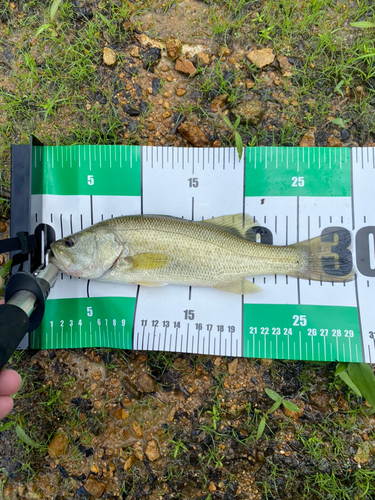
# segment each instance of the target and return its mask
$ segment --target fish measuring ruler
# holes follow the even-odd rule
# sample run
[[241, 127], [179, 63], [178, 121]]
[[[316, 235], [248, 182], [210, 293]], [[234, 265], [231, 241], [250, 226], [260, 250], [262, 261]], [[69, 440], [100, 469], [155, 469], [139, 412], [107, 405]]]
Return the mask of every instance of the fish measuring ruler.
[[336, 240], [332, 243], [336, 252], [350, 254], [357, 269], [356, 280], [346, 284], [313, 282], [282, 276], [257, 276], [251, 279], [263, 289], [263, 293], [241, 297], [214, 289], [179, 286], [152, 288], [96, 282], [62, 275], [51, 292], [42, 324], [31, 336], [31, 346], [46, 348], [73, 347], [110, 347], [237, 356], [328, 361], [334, 360], [375, 362], [375, 317], [371, 297], [375, 284], [375, 205], [373, 191], [375, 184], [375, 155], [373, 148], [247, 148], [241, 162], [234, 148], [203, 149], [124, 146], [86, 146], [56, 147], [32, 146], [32, 163], [31, 230], [41, 222], [51, 224], [58, 239], [109, 217], [136, 214], [163, 214], [197, 220], [243, 212], [255, 217], [259, 224], [262, 242], [283, 245], [290, 244], [320, 235], [328, 228], [337, 228]]

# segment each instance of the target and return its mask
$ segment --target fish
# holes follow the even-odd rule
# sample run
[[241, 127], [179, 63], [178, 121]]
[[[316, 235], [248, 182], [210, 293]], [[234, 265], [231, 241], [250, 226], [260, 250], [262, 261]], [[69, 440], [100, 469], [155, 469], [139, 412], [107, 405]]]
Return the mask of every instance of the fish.
[[258, 275], [286, 275], [302, 279], [335, 282], [351, 281], [354, 277], [352, 262], [346, 256], [351, 252], [344, 252], [342, 256], [334, 251], [337, 247], [337, 234], [321, 236], [286, 246], [267, 245], [254, 241], [255, 229], [258, 224], [252, 217], [242, 213], [198, 221], [159, 215], [138, 215], [117, 217], [97, 223], [81, 231], [51, 243], [52, 256], [50, 260], [61, 271], [71, 276], [115, 283], [129, 283], [147, 286], [184, 285], [210, 287], [236, 294], [248, 294], [261, 291], [260, 287], [245, 278]]

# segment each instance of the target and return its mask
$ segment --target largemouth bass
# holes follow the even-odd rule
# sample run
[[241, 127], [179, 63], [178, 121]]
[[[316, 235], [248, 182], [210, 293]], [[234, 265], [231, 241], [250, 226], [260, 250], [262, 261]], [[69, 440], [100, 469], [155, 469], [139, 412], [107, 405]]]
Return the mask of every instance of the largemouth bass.
[[51, 244], [53, 254], [51, 261], [63, 272], [69, 275], [108, 282], [129, 283], [151, 286], [160, 286], [171, 284], [212, 287], [238, 294], [253, 293], [262, 290], [245, 278], [253, 275], [281, 274], [299, 278], [323, 281], [351, 281], [354, 275], [351, 262], [332, 252], [336, 240], [332, 237], [332, 243], [323, 242], [320, 236], [303, 242], [285, 246], [275, 246], [258, 243], [248, 240], [249, 229], [256, 224], [250, 217], [237, 214], [197, 222], [165, 216], [124, 216], [106, 220]]

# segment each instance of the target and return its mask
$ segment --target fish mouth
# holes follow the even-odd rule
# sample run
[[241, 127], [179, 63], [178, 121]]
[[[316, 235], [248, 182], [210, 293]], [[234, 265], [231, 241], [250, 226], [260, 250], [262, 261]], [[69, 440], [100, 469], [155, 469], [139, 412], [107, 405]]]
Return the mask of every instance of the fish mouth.
[[56, 242], [52, 242], [54, 243], [51, 243], [51, 252], [49, 258], [49, 262], [53, 264], [60, 270], [66, 272], [67, 270], [70, 266], [71, 262], [62, 255], [57, 253], [56, 248], [54, 248]]

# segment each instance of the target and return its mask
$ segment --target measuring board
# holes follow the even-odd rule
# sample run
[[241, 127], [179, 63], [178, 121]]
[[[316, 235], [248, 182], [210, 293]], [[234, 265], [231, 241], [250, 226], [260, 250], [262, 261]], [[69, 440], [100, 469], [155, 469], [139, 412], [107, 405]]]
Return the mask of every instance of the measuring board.
[[57, 239], [111, 217], [136, 214], [164, 214], [198, 221], [227, 214], [245, 213], [255, 217], [261, 227], [261, 240], [265, 243], [288, 245], [335, 230], [339, 239], [331, 244], [352, 259], [357, 271], [355, 280], [348, 283], [322, 283], [282, 276], [264, 276], [248, 277], [264, 291], [256, 295], [238, 296], [214, 289], [182, 286], [154, 288], [89, 281], [61, 274], [51, 292], [42, 324], [30, 337], [33, 348], [104, 347], [198, 353], [216, 355], [327, 361], [375, 362], [375, 315], [372, 296], [375, 284], [375, 203], [373, 193], [375, 182], [375, 157], [373, 148], [284, 148], [262, 147], [246, 148], [240, 161], [234, 148], [203, 149], [124, 146], [82, 146], [60, 147], [33, 146], [31, 157], [32, 171], [30, 213], [30, 232], [42, 221], [54, 228]]

